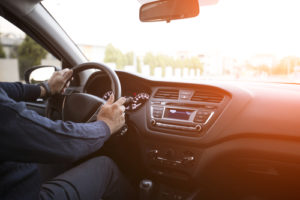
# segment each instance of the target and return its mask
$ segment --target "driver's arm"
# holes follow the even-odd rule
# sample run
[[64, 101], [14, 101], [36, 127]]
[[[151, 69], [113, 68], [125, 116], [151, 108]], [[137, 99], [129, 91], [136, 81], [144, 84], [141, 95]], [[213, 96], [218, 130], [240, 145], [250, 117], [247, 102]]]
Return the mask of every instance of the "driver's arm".
[[102, 144], [111, 136], [109, 127], [102, 121], [98, 121], [91, 123], [81, 123], [65, 122], [60, 120], [54, 121], [39, 115], [35, 112], [27, 109], [25, 103], [21, 102], [16, 102], [9, 98], [1, 88], [0, 89], [0, 144], [0, 160], [5, 161], [35, 162], [40, 163], [52, 163], [74, 161], [87, 155], [101, 148]]
[[[45, 97], [46, 93], [45, 87], [31, 84], [23, 84], [20, 82], [8, 83], [10, 82], [0, 82], [0, 88], [1, 88], [5, 91], [9, 98], [10, 98], [16, 101], [33, 101], [41, 97], [41, 98]], [[66, 69], [60, 71], [54, 72], [48, 82], [49, 87], [51, 95], [64, 92], [65, 88], [68, 87], [67, 81], [69, 80], [72, 75], [72, 70]]]
[[125, 98], [121, 98], [113, 104], [113, 97], [103, 106], [103, 110], [98, 115], [98, 121], [90, 123], [81, 123], [65, 122], [60, 120], [54, 121], [39, 115], [35, 112], [27, 109], [24, 102], [17, 102], [8, 97], [4, 90], [0, 88], [0, 148], [0, 161], [14, 161], [27, 162], [48, 163], [69, 162], [78, 160], [101, 148], [103, 144], [109, 137], [113, 133], [121, 127], [124, 123], [124, 106]]
[[[27, 109], [25, 103], [21, 102], [16, 102], [26, 99], [26, 87], [34, 87], [17, 83], [13, 84], [4, 84], [4, 88], [0, 85], [0, 148], [0, 161], [16, 161], [27, 162], [50, 163], [72, 161], [77, 160], [99, 149], [112, 133], [118, 130], [124, 123], [124, 106], [125, 98], [120, 98], [115, 104], [112, 96], [103, 107], [98, 115], [97, 121], [92, 123], [81, 123], [65, 122], [60, 120], [54, 121], [39, 115], [35, 112]], [[58, 78], [55, 82], [65, 83], [60, 80], [68, 80], [68, 76], [62, 76], [62, 74], [57, 73], [52, 76]], [[51, 85], [59, 91], [64, 90], [65, 84], [58, 84], [57, 86]], [[19, 88], [20, 92], [16, 95], [11, 92], [10, 87]], [[30, 97], [33, 98], [38, 95], [36, 93]], [[37, 90], [41, 93], [41, 89], [37, 86]], [[58, 77], [66, 77], [61, 79]]]
[[16, 82], [12, 83], [8, 82], [0, 82], [0, 88], [3, 89], [8, 96], [10, 98], [18, 102], [21, 101], [33, 101], [40, 97], [41, 92], [41, 88], [39, 86], [31, 84], [23, 84], [20, 82]]

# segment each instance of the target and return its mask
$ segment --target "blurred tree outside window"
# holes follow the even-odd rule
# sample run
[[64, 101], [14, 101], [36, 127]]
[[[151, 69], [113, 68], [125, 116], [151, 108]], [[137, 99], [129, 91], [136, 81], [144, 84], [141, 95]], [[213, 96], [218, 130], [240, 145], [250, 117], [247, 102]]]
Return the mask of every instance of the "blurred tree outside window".
[[[5, 52], [3, 48], [2, 42], [0, 42], [0, 58], [6, 58], [6, 56]], [[0, 35], [1, 35], [1, 34], [0, 33]]]
[[28, 36], [26, 36], [24, 40], [18, 48], [17, 53], [18, 51], [18, 55], [19, 73], [20, 79], [22, 79], [26, 70], [33, 66], [40, 65], [42, 59], [46, 58], [47, 52], [47, 51], [36, 42]]
[[117, 48], [115, 48], [112, 44], [108, 44], [105, 50], [104, 62], [107, 63], [115, 63], [117, 69], [124, 69], [124, 66], [132, 66], [134, 61], [134, 54], [133, 52], [129, 52], [125, 54], [120, 50]]
[[58, 67], [61, 67], [62, 62], [46, 50], [25, 33], [13, 24], [0, 16], [0, 58], [6, 58], [4, 59], [0, 59], [0, 81], [24, 81], [24, 71], [31, 67], [38, 65], [50, 65]]

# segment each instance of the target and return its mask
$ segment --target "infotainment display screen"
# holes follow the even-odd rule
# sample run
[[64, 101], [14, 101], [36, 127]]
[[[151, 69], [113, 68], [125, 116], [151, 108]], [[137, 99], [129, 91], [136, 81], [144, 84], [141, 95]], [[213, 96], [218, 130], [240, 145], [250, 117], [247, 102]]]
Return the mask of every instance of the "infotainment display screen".
[[164, 116], [165, 118], [169, 118], [183, 120], [188, 120], [190, 116], [193, 112], [193, 110], [180, 109], [174, 108], [166, 108], [165, 111]]

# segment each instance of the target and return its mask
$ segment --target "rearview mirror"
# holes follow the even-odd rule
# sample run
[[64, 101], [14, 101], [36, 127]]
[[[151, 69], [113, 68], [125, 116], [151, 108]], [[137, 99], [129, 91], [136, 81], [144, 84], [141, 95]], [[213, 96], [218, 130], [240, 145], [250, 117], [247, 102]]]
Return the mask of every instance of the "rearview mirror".
[[169, 22], [172, 20], [187, 18], [196, 17], [199, 13], [199, 7], [198, 0], [159, 0], [161, 1], [156, 1], [144, 4], [141, 6], [139, 15], [140, 19], [140, 21], [144, 22], [165, 21]]
[[41, 66], [36, 66], [32, 67], [29, 69], [25, 71], [25, 82], [31, 84], [41, 83], [42, 82], [50, 79], [50, 78], [55, 71], [58, 71], [58, 68], [54, 66], [53, 66], [39, 65]]

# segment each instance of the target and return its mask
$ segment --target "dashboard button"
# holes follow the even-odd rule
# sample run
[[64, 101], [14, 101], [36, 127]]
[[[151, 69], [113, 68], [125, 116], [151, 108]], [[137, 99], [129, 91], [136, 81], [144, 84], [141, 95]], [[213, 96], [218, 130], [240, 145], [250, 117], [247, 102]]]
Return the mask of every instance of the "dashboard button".
[[156, 122], [153, 118], [151, 121], [151, 124], [155, 126], [156, 124]]
[[194, 122], [201, 123], [205, 123], [207, 121], [204, 119], [200, 119], [202, 120], [197, 119], [197, 121], [195, 118]]
[[196, 115], [194, 119], [194, 122], [202, 123], [206, 122], [207, 118], [208, 117], [204, 116], [200, 115], [201, 116]]

